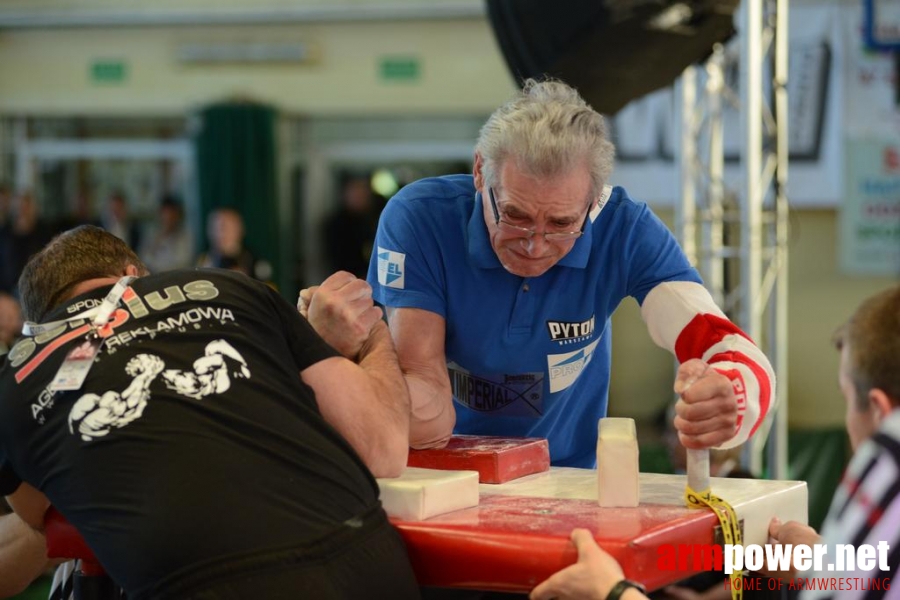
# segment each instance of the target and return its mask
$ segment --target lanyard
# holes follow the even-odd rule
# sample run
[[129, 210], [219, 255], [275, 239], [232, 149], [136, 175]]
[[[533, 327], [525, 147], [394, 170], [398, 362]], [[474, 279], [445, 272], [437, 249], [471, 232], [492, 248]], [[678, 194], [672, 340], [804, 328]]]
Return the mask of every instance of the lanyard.
[[135, 277], [123, 275], [108, 293], [100, 305], [64, 319], [40, 324], [28, 321], [23, 325], [22, 334], [29, 337], [39, 335], [55, 329], [70, 322], [92, 318], [92, 327], [94, 331], [106, 325], [130, 283]]

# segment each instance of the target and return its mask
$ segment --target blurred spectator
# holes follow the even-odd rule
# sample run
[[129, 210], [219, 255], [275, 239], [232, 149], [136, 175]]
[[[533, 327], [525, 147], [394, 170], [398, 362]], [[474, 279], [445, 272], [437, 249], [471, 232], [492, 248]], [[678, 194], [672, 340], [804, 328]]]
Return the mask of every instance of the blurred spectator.
[[184, 225], [184, 213], [182, 204], [174, 196], [166, 196], [161, 200], [158, 215], [158, 221], [150, 232], [144, 235], [138, 254], [152, 274], [174, 269], [192, 266], [194, 253], [192, 236]]
[[6, 182], [0, 182], [0, 231], [7, 225], [10, 218], [10, 214], [12, 199], [12, 189]]
[[127, 199], [121, 191], [116, 190], [110, 196], [105, 210], [101, 218], [102, 227], [117, 237], [126, 242], [130, 247], [135, 248], [140, 247], [140, 229], [138, 223], [131, 220], [128, 209]]
[[258, 279], [268, 280], [271, 276], [271, 267], [267, 261], [257, 261], [252, 253], [243, 244], [245, 230], [242, 216], [233, 208], [224, 207], [213, 210], [209, 215], [207, 222], [207, 233], [209, 245], [209, 250], [198, 257], [197, 266], [206, 267], [224, 268], [241, 272]]
[[23, 323], [21, 309], [18, 301], [8, 293], [0, 292], [0, 356], [7, 353], [21, 335]]
[[323, 233], [324, 253], [329, 272], [345, 270], [361, 278], [366, 276], [374, 242], [381, 206], [377, 203], [368, 176], [349, 176], [343, 181], [339, 208], [326, 219]]
[[38, 208], [34, 199], [30, 193], [26, 192], [14, 197], [10, 221], [0, 234], [0, 291], [15, 293], [18, 277], [29, 257], [42, 249], [52, 237], [53, 231], [49, 225], [39, 218]]
[[70, 213], [62, 218], [58, 225], [58, 231], [64, 231], [82, 225], [90, 224], [102, 227], [102, 223], [95, 216], [92, 209], [92, 203], [90, 194], [85, 191], [81, 191], [73, 197], [72, 209]]

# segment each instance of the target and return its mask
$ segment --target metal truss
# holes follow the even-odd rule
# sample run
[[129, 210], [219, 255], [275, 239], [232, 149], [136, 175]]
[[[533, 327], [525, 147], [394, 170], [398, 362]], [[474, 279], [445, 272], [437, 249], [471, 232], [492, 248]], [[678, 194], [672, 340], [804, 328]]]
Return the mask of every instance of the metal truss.
[[[750, 471], [760, 476], [766, 464], [769, 477], [787, 479], [787, 285], [788, 203], [786, 193], [788, 158], [787, 118], [788, 0], [745, 0], [741, 2], [739, 56], [718, 45], [703, 66], [690, 66], [680, 78], [680, 156], [681, 201], [676, 204], [676, 226], [683, 247], [718, 304], [759, 345], [772, 362], [776, 375], [776, 407], [744, 449], [743, 462]], [[740, 114], [740, 183], [726, 184], [725, 127], [727, 111]], [[727, 84], [729, 69], [736, 66], [739, 77], [738, 92]]]

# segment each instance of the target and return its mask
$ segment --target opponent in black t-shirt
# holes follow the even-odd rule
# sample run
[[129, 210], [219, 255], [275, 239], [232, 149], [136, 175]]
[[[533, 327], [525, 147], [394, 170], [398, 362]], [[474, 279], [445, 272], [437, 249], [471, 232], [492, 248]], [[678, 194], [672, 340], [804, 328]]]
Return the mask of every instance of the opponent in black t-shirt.
[[[11, 494], [24, 482], [38, 489], [80, 531], [114, 580], [133, 598], [191, 597], [198, 594], [296, 598], [414, 597], [418, 592], [400, 541], [383, 516], [373, 475], [396, 475], [405, 462], [408, 400], [387, 330], [365, 293], [366, 284], [345, 273], [322, 284], [326, 293], [347, 295], [347, 314], [310, 315], [310, 322], [327, 327], [354, 326], [359, 344], [340, 349], [359, 364], [341, 357], [292, 306], [266, 286], [243, 275], [217, 270], [183, 270], [122, 281], [120, 275], [141, 275], [142, 264], [101, 229], [82, 227], [62, 235], [36, 257], [21, 277], [26, 316], [45, 324], [13, 348], [0, 370], [0, 493]], [[73, 349], [89, 353], [92, 328], [104, 342], [79, 389], [53, 392], [50, 384]], [[125, 288], [104, 326], [93, 322], [116, 282]], [[84, 245], [97, 252], [89, 262], [77, 253]], [[110, 267], [93, 264], [113, 252]], [[53, 306], [52, 292], [71, 297]]]

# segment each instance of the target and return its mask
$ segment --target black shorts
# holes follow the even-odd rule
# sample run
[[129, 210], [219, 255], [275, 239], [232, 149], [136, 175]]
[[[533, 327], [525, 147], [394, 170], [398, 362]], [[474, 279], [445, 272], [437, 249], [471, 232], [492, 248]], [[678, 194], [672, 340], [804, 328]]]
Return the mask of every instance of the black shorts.
[[307, 598], [317, 600], [419, 600], [420, 592], [401, 537], [389, 522], [379, 505], [362, 516], [348, 520], [335, 532], [301, 548], [284, 549], [200, 569], [161, 590], [154, 591], [144, 597], [156, 600], [299, 600]]

